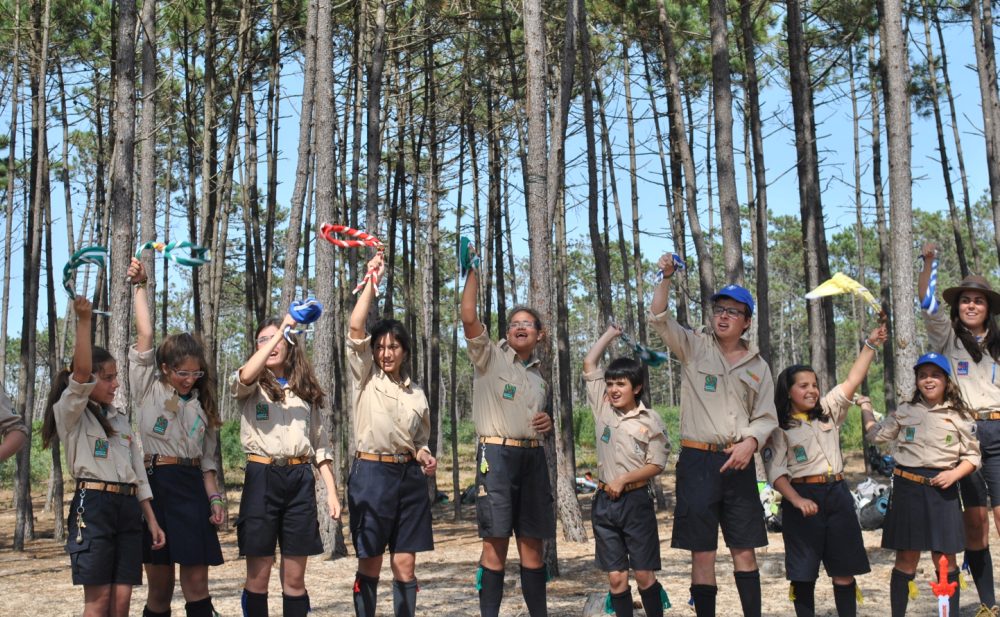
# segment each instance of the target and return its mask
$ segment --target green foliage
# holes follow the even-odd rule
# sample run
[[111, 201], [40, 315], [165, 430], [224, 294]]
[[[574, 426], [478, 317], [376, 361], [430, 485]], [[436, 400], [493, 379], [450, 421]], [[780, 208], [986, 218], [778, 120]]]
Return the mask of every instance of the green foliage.
[[[51, 451], [41, 447], [41, 422], [35, 422], [32, 426], [30, 468], [30, 480], [33, 486], [47, 486], [52, 458]], [[12, 488], [15, 469], [15, 456], [0, 463], [0, 488], [7, 489]], [[65, 461], [65, 450], [61, 451], [63, 471], [66, 478], [71, 477]]]

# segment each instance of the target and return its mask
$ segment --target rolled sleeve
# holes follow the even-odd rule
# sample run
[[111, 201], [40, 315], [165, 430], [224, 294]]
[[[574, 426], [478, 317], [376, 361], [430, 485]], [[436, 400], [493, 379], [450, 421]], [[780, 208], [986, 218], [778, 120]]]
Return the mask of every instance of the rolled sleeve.
[[429, 413], [424, 413], [421, 418], [420, 426], [417, 432], [413, 437], [415, 450], [418, 451], [422, 449], [430, 451], [428, 446], [430, 433], [430, 420]]
[[960, 421], [955, 422], [959, 432], [959, 440], [961, 445], [960, 454], [960, 461], [967, 461], [973, 464], [977, 469], [981, 467], [981, 453], [980, 444], [974, 433], [974, 422]]
[[587, 396], [590, 407], [595, 419], [599, 416], [600, 410], [604, 400], [607, 388], [605, 380], [605, 371], [599, 368], [583, 374], [586, 385]]
[[933, 313], [926, 310], [921, 312], [927, 333], [930, 347], [936, 351], [943, 352], [948, 344], [949, 339], [954, 333], [950, 318], [945, 312], [938, 310]]
[[[53, 412], [56, 418], [61, 421], [63, 431], [68, 432], [75, 428], [86, 409], [90, 394], [97, 384], [92, 375], [89, 382], [80, 384], [71, 375], [68, 380], [68, 386], [59, 399], [53, 406]], [[59, 436], [64, 438], [64, 433]]]
[[142, 352], [138, 351], [134, 344], [129, 349], [128, 355], [129, 361], [129, 376], [133, 405], [137, 407], [148, 397], [150, 390], [156, 379], [155, 353], [153, 349]]
[[348, 351], [348, 363], [353, 377], [359, 385], [364, 383], [370, 374], [374, 361], [370, 335], [362, 339], [354, 339], [348, 335], [346, 339]]
[[774, 386], [770, 371], [766, 370], [761, 379], [761, 384], [754, 403], [749, 419], [749, 423], [745, 433], [741, 438], [754, 437], [757, 442], [757, 451], [760, 452], [770, 435], [778, 426], [777, 415], [774, 400]]
[[853, 404], [851, 400], [846, 398], [840, 385], [838, 384], [821, 399], [821, 406], [824, 410], [833, 420], [835, 424], [839, 427], [845, 422], [850, 408]]
[[783, 430], [779, 428], [775, 428], [768, 438], [761, 452], [768, 481], [773, 485], [776, 480], [783, 476], [789, 475], [787, 464], [787, 439]]
[[138, 439], [132, 438], [129, 445], [130, 449], [132, 466], [136, 476], [137, 492], [137, 497], [140, 502], [153, 498], [153, 493], [149, 485], [145, 468], [143, 451]]
[[869, 442], [878, 444], [890, 442], [898, 436], [900, 429], [900, 425], [895, 414], [891, 413], [873, 426], [866, 432], [866, 438]]
[[656, 331], [670, 350], [677, 356], [680, 362], [685, 362], [691, 355], [693, 338], [697, 333], [679, 324], [668, 311], [657, 314], [649, 314], [648, 319], [648, 325]]
[[12, 400], [4, 393], [0, 391], [0, 435], [5, 437], [12, 431], [19, 431], [23, 433], [27, 436], [28, 434], [27, 428], [22, 418], [14, 412]]
[[[671, 446], [670, 445], [665, 427], [660, 424], [657, 431], [650, 438], [646, 452], [645, 463], [659, 466], [662, 470], [666, 467]], [[656, 415], [655, 411], [650, 410], [650, 413]]]
[[478, 336], [471, 338], [466, 338], [467, 352], [472, 363], [481, 374], [487, 372], [493, 357], [494, 349], [494, 345], [490, 339], [486, 328]]
[[317, 466], [324, 462], [333, 460], [329, 432], [323, 417], [318, 407], [313, 405], [310, 410], [310, 422], [311, 426], [310, 439], [314, 451], [315, 463]]
[[231, 395], [238, 400], [244, 400], [258, 393], [259, 387], [256, 381], [250, 384], [245, 384], [241, 381], [239, 369], [234, 374], [231, 381]]
[[214, 472], [218, 473], [218, 468], [216, 460], [218, 451], [218, 444], [219, 432], [217, 427], [208, 427], [204, 433], [203, 452], [201, 459], [201, 469], [203, 473], [210, 472]]

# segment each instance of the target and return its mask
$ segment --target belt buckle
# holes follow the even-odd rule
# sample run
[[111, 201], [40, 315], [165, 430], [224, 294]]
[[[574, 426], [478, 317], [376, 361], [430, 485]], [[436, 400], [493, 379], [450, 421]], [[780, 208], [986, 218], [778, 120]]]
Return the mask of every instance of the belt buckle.
[[288, 465], [289, 459], [286, 457], [278, 457], [276, 458], [272, 458], [272, 465], [279, 467], [283, 467]]
[[717, 442], [719, 443], [713, 444], [714, 450], [715, 452], [719, 453], [723, 453], [727, 446], [728, 447], [726, 443], [722, 442]]
[[406, 453], [394, 453], [392, 456], [394, 463], [399, 464], [406, 464]]

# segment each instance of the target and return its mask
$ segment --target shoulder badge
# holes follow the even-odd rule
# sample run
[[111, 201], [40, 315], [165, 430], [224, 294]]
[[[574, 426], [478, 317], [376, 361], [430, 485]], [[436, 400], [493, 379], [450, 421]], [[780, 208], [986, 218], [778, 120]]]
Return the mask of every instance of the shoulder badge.
[[773, 451], [771, 447], [765, 447], [761, 453], [762, 458], [765, 463], [769, 463], [773, 458]]

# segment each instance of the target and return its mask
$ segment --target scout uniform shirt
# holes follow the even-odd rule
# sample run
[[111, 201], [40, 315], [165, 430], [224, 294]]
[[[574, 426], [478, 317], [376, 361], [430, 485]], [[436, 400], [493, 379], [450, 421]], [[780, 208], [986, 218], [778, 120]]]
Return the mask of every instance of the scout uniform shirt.
[[133, 435], [127, 416], [114, 405], [106, 409], [106, 417], [115, 432], [113, 436], [108, 436], [96, 417], [88, 410], [89, 395], [97, 384], [95, 378], [84, 384], [78, 383], [70, 375], [67, 388], [53, 407], [59, 439], [66, 449], [66, 459], [71, 468], [71, 475], [78, 480], [91, 480], [132, 484], [137, 486], [137, 497], [140, 502], [152, 498], [143, 462], [143, 453], [138, 441]]
[[374, 362], [370, 335], [360, 341], [347, 336], [349, 365], [353, 376], [352, 387], [356, 451], [383, 454], [396, 454], [409, 452], [416, 456], [419, 449], [427, 449], [430, 432], [429, 406], [424, 391], [407, 376], [399, 383], [395, 382]]
[[794, 478], [818, 475], [835, 475], [843, 472], [844, 465], [840, 444], [839, 428], [846, 419], [852, 402], [844, 396], [839, 383], [820, 400], [820, 406], [828, 420], [817, 419], [805, 421], [792, 420], [788, 429], [775, 428], [768, 443], [761, 452], [770, 483], [785, 475]]
[[682, 363], [680, 431], [682, 439], [714, 444], [734, 443], [750, 437], [756, 438], [759, 451], [778, 424], [774, 403], [774, 386], [769, 366], [759, 355], [756, 349], [748, 349], [748, 353], [733, 365], [727, 361], [712, 332], [704, 327], [694, 331], [680, 325], [668, 312], [664, 311], [657, 315], [651, 315], [648, 322], [660, 335], [666, 344]]
[[606, 397], [605, 371], [601, 368], [583, 375], [586, 381], [588, 400], [594, 416], [597, 440], [596, 445], [598, 461], [598, 478], [606, 483], [614, 480], [622, 475], [640, 468], [647, 464], [658, 465], [662, 470], [666, 465], [670, 447], [665, 426], [657, 413], [646, 408], [641, 401], [636, 400], [637, 408], [624, 413], [613, 408]]
[[923, 312], [927, 333], [931, 347], [946, 357], [952, 368], [952, 376], [960, 388], [963, 399], [975, 412], [990, 411], [1000, 411], [1000, 368], [985, 348], [980, 362], [976, 363], [965, 347], [955, 334], [950, 318], [945, 311], [938, 310], [934, 313]]
[[916, 404], [902, 403], [894, 414], [889, 414], [867, 432], [867, 439], [874, 443], [884, 443], [895, 440], [895, 457], [897, 465], [938, 469], [952, 469], [965, 459], [978, 468], [981, 462], [979, 443], [974, 434], [974, 424], [960, 416], [958, 412], [945, 404], [929, 407], [922, 402]]
[[240, 407], [241, 415], [241, 425], [240, 430], [241, 442], [246, 453], [273, 458], [313, 458], [316, 465], [324, 461], [333, 461], [328, 432], [318, 410], [296, 395], [288, 385], [283, 386], [284, 400], [273, 402], [257, 382], [248, 385], [241, 382], [238, 370], [232, 378], [231, 390]]
[[5, 437], [13, 430], [22, 431], [27, 437], [27, 428], [21, 417], [14, 412], [12, 402], [5, 392], [0, 391], [0, 436]]
[[499, 437], [515, 439], [543, 439], [543, 435], [535, 431], [531, 425], [532, 417], [546, 409], [546, 385], [538, 369], [539, 360], [534, 357], [524, 364], [505, 340], [495, 343], [489, 339], [486, 329], [480, 335], [466, 340], [468, 353], [475, 368], [473, 394], [473, 418], [477, 434], [482, 437]]
[[137, 419], [138, 431], [145, 454], [185, 458], [199, 458], [202, 472], [216, 471], [217, 429], [208, 427], [208, 419], [197, 397], [197, 390], [192, 389], [188, 400], [183, 400], [172, 386], [157, 379], [154, 350], [139, 352], [133, 345], [129, 351], [131, 388], [133, 395], [133, 408], [138, 410]]

